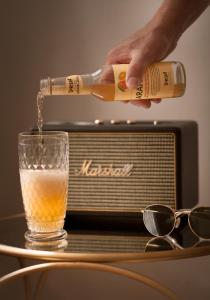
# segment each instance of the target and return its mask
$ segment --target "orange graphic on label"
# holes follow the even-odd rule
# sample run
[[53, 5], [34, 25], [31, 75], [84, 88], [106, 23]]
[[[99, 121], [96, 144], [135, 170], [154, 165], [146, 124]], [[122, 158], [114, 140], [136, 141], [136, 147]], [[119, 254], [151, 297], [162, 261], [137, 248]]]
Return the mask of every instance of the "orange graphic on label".
[[122, 73], [121, 71], [119, 75], [118, 79], [119, 77], [118, 88], [123, 92], [125, 92], [126, 88], [127, 90], [126, 80], [125, 82], [126, 76], [126, 72], [122, 71]]
[[121, 71], [123, 72], [120, 72], [119, 77], [120, 80], [125, 80], [126, 76], [126, 72], [125, 71]]

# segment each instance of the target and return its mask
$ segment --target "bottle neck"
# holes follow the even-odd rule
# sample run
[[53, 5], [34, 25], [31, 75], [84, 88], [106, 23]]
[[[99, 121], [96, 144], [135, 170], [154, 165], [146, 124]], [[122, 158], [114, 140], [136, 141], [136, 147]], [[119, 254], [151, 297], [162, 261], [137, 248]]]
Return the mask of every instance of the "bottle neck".
[[91, 94], [91, 90], [92, 78], [93, 77], [89, 74], [85, 75], [71, 75], [66, 77], [42, 79], [40, 82], [40, 90], [42, 94], [46, 96], [55, 95], [87, 95]]
[[51, 79], [49, 77], [46, 79], [41, 79], [40, 82], [40, 90], [42, 94], [43, 95], [47, 95], [45, 96], [52, 95], [52, 86]]

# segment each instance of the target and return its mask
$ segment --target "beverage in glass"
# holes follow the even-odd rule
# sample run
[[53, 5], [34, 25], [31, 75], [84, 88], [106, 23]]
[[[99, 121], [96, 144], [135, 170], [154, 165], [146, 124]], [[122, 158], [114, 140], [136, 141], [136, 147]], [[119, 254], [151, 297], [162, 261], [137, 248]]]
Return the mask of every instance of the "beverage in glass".
[[25, 234], [26, 239], [29, 241], [54, 241], [63, 239], [66, 235], [65, 229], [63, 229], [66, 210], [68, 186], [68, 163], [69, 159], [68, 138], [68, 134], [65, 132], [49, 132], [43, 131], [41, 134], [33, 132], [19, 133], [19, 163], [20, 179], [23, 201], [28, 228], [28, 230]]

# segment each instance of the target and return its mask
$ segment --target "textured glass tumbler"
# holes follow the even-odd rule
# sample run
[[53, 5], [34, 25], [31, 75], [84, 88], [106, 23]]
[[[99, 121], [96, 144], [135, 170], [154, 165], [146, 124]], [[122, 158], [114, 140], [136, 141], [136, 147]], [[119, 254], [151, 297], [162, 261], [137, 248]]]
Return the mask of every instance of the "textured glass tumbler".
[[18, 142], [20, 179], [22, 194], [28, 229], [25, 235], [26, 240], [33, 242], [50, 242], [62, 240], [66, 238], [66, 232], [63, 228], [66, 211], [68, 184], [69, 154], [68, 134], [66, 132], [44, 131], [42, 134], [31, 132], [20, 133]]

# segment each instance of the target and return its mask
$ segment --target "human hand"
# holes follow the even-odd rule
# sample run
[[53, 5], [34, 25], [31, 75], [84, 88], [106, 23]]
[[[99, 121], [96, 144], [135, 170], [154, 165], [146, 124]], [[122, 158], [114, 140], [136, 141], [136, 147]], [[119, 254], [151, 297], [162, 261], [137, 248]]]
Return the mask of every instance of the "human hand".
[[[167, 36], [163, 30], [153, 28], [153, 24], [149, 24], [142, 29], [138, 31], [119, 45], [111, 50], [107, 55], [106, 64], [129, 64], [128, 71], [126, 75], [126, 81], [128, 88], [135, 88], [142, 79], [143, 74], [146, 67], [155, 62], [161, 61], [175, 48], [177, 43], [177, 39], [172, 36]], [[144, 107], [145, 108], [149, 108], [152, 102], [155, 103], [159, 103], [161, 99], [143, 99], [141, 100], [133, 100], [127, 101], [135, 105]]]

